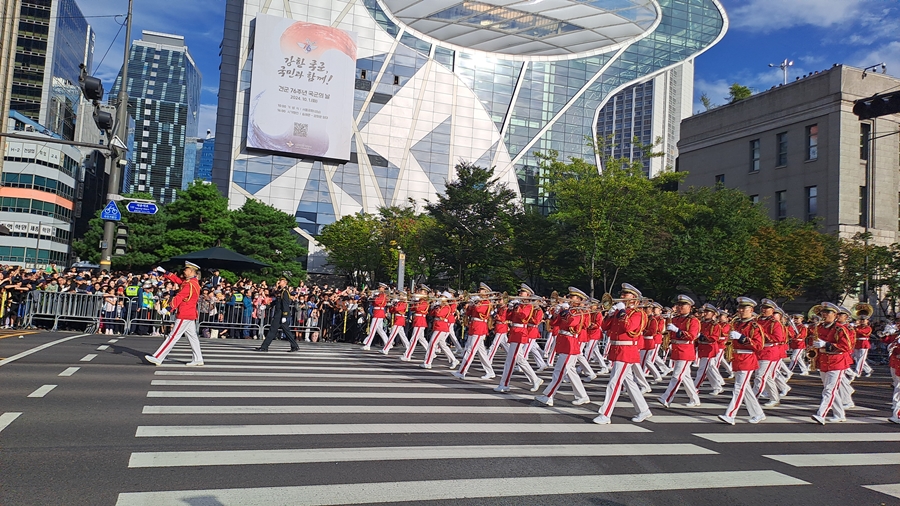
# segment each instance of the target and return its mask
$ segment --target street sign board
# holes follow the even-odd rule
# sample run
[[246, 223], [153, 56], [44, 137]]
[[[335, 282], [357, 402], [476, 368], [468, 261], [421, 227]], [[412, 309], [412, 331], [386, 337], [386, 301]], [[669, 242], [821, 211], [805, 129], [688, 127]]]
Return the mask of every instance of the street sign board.
[[104, 209], [101, 214], [101, 219], [105, 220], [114, 221], [120, 221], [122, 217], [120, 212], [114, 201], [110, 201]]
[[147, 214], [152, 215], [158, 213], [158, 208], [157, 204], [150, 202], [128, 202], [126, 206], [127, 211], [134, 214]]

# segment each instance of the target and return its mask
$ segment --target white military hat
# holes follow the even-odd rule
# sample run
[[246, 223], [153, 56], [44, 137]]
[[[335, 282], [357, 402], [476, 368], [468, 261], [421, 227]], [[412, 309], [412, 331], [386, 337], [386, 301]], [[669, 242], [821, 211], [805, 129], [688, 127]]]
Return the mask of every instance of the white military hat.
[[756, 307], [758, 303], [754, 300], [748, 297], [737, 297], [738, 306], [747, 306]]
[[628, 283], [622, 283], [621, 288], [621, 294], [627, 293], [631, 293], [639, 298], [642, 297], [642, 292], [632, 285]]
[[693, 306], [695, 305], [695, 301], [690, 297], [684, 294], [679, 294], [676, 298], [676, 303], [684, 303]]

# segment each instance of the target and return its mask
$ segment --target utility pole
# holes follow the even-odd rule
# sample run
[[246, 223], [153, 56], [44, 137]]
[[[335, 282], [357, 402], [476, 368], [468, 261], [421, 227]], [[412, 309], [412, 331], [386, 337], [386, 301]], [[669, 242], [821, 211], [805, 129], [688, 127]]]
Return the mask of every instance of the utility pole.
[[[126, 161], [127, 146], [124, 145], [128, 135], [128, 118], [127, 67], [130, 55], [133, 0], [129, 0], [127, 13], [124, 56], [121, 74], [120, 88], [117, 96], [116, 123], [117, 124], [114, 136], [110, 143], [114, 149], [115, 155], [110, 166], [110, 170], [107, 200], [114, 201], [121, 201], [120, 190], [121, 186], [122, 168]], [[100, 269], [111, 270], [111, 259], [114, 252], [115, 243], [116, 221], [106, 220], [104, 224], [104, 229], [100, 265]], [[113, 143], [117, 138], [119, 143]]]

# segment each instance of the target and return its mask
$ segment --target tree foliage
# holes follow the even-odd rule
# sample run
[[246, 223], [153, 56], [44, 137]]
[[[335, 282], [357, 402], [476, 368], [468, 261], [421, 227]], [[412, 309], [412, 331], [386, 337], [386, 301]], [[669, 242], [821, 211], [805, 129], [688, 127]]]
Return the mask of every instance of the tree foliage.
[[741, 100], [749, 98], [752, 94], [751, 88], [738, 84], [740, 83], [733, 83], [729, 89], [729, 95], [725, 98], [731, 103], [735, 103]]

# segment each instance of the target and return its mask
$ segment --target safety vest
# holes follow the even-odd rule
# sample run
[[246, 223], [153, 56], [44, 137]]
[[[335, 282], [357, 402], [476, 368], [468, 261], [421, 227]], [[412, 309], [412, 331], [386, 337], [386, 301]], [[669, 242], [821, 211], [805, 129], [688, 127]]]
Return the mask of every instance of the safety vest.
[[153, 294], [149, 292], [143, 292], [142, 295], [142, 307], [145, 308], [149, 308], [153, 307]]
[[125, 290], [125, 294], [129, 297], [133, 297], [137, 296], [139, 291], [140, 287], [136, 285], [132, 285], [134, 286], [127, 286]]
[[233, 295], [233, 299], [235, 303], [242, 303], [244, 298], [243, 294], [237, 293]]

